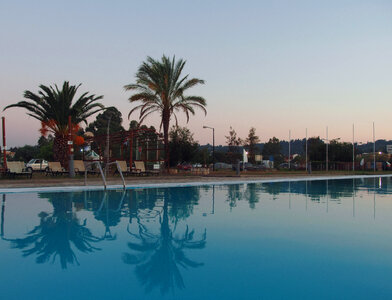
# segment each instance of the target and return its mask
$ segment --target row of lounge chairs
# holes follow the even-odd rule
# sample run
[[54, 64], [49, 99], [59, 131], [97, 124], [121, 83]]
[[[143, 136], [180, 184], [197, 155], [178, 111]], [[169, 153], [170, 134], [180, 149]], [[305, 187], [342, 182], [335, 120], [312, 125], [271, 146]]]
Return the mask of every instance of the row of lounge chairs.
[[[48, 162], [49, 166], [48, 167], [47, 175], [51, 175], [53, 176], [65, 174], [68, 174], [68, 170], [67, 172], [61, 165], [60, 162]], [[81, 160], [74, 160], [74, 167], [75, 173], [79, 174], [80, 175], [84, 175], [86, 171], [85, 165], [83, 161]], [[96, 171], [92, 170], [87, 170], [88, 173], [93, 173], [93, 174], [97, 173]]]
[[120, 168], [123, 175], [137, 175], [141, 176], [154, 175], [159, 175], [160, 171], [158, 170], [146, 170], [145, 166], [143, 161], [136, 161], [134, 162], [135, 166], [135, 168], [129, 168], [127, 165], [126, 161], [117, 161], [119, 168]]
[[[159, 175], [160, 171], [158, 170], [146, 170], [145, 166], [143, 161], [134, 161], [135, 168], [128, 168], [126, 161], [117, 161], [119, 167], [124, 176], [131, 175], [137, 175], [141, 176], [154, 175]], [[21, 176], [26, 176], [32, 179], [32, 172], [26, 170], [24, 162], [18, 161], [11, 161], [7, 163], [7, 174], [12, 177]], [[67, 174], [69, 173], [61, 166], [60, 162], [48, 162], [48, 168], [45, 175], [55, 176]], [[74, 160], [74, 169], [76, 174], [85, 175], [86, 169], [83, 160]], [[88, 173], [93, 174], [97, 174], [98, 171], [92, 170], [87, 170]]]

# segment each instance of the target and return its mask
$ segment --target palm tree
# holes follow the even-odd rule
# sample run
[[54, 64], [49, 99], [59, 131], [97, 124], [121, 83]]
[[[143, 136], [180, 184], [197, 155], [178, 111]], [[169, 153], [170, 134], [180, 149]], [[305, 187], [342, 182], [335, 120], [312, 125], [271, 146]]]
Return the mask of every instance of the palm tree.
[[170, 226], [169, 213], [169, 202], [168, 198], [164, 198], [164, 202], [162, 212], [159, 216], [159, 233], [154, 233], [147, 228], [140, 220], [138, 222], [137, 233], [133, 233], [128, 224], [128, 231], [133, 240], [127, 244], [132, 253], [124, 253], [122, 257], [124, 263], [132, 265], [136, 265], [136, 275], [148, 293], [155, 287], [159, 287], [162, 295], [174, 290], [174, 288], [184, 289], [185, 285], [180, 271], [180, 267], [185, 269], [203, 266], [203, 263], [197, 262], [191, 259], [186, 256], [186, 250], [191, 249], [204, 249], [206, 245], [206, 229], [200, 239], [195, 239], [195, 230], [189, 230], [187, 225], [183, 234], [176, 234], [176, 224], [173, 230]]
[[68, 166], [67, 143], [69, 131], [68, 119], [71, 115], [72, 131], [76, 132], [80, 123], [83, 122], [87, 123], [87, 118], [92, 115], [106, 108], [99, 102], [96, 102], [104, 97], [100, 96], [91, 95], [87, 92], [83, 93], [73, 104], [74, 97], [81, 84], [76, 86], [70, 85], [68, 81], [64, 81], [61, 91], [56, 84], [55, 87], [50, 86], [40, 85], [40, 91], [36, 94], [28, 90], [24, 92], [24, 97], [29, 101], [21, 101], [15, 104], [6, 106], [4, 110], [13, 107], [17, 107], [24, 108], [28, 111], [28, 115], [40, 121], [42, 126], [40, 131], [42, 135], [46, 135], [49, 131], [55, 135], [53, 147], [54, 156], [55, 160], [60, 161], [64, 166]]
[[25, 237], [21, 238], [9, 239], [2, 237], [2, 239], [11, 242], [11, 248], [21, 249], [24, 257], [32, 256], [36, 256], [36, 263], [40, 264], [48, 262], [54, 262], [58, 257], [62, 269], [66, 269], [70, 264], [79, 264], [74, 248], [84, 253], [92, 253], [101, 249], [94, 246], [94, 244], [103, 240], [103, 239], [93, 235], [91, 231], [87, 226], [87, 220], [80, 221], [72, 207], [72, 194], [66, 193], [61, 194], [57, 193], [49, 193], [44, 195], [40, 194], [41, 198], [47, 198], [53, 206], [53, 213], [39, 212], [40, 223], [27, 233]]
[[188, 123], [190, 114], [195, 115], [195, 108], [200, 108], [206, 115], [206, 101], [203, 97], [197, 96], [185, 96], [184, 93], [189, 89], [199, 84], [204, 84], [204, 81], [196, 78], [188, 79], [188, 75], [180, 77], [186, 62], [181, 59], [176, 62], [175, 57], [172, 59], [163, 55], [161, 61], [155, 60], [150, 57], [140, 66], [136, 75], [136, 83], [123, 86], [127, 90], [137, 91], [129, 99], [130, 103], [141, 102], [129, 112], [128, 119], [134, 111], [140, 110], [139, 121], [142, 122], [150, 115], [157, 112], [160, 113], [161, 119], [160, 129], [163, 127], [166, 161], [166, 166], [168, 166], [169, 160], [169, 147], [168, 142], [171, 117], [174, 116], [177, 125], [178, 122], [176, 113], [183, 111], [187, 118]]

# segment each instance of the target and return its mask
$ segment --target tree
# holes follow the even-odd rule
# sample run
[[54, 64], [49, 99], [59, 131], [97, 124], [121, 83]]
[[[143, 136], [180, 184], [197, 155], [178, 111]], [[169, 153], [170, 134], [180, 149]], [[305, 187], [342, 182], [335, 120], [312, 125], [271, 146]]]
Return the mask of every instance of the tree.
[[68, 118], [71, 117], [72, 126], [71, 130], [76, 133], [79, 125], [83, 121], [87, 126], [87, 118], [92, 115], [100, 111], [105, 109], [103, 104], [96, 102], [104, 97], [100, 96], [91, 95], [87, 92], [83, 93], [74, 103], [74, 98], [80, 85], [74, 86], [64, 81], [61, 91], [56, 84], [55, 87], [50, 86], [40, 85], [40, 91], [36, 94], [28, 90], [24, 92], [24, 97], [28, 101], [21, 101], [15, 104], [6, 106], [4, 110], [14, 107], [18, 107], [26, 109], [28, 115], [33, 117], [41, 122], [41, 126], [40, 133], [44, 136], [49, 132], [54, 134], [53, 150], [54, 154], [54, 159], [61, 162], [64, 166], [68, 166], [68, 161], [67, 144], [69, 131]]
[[184, 112], [188, 122], [190, 114], [195, 115], [195, 108], [200, 108], [206, 115], [206, 101], [203, 97], [197, 96], [186, 96], [185, 92], [189, 89], [199, 84], [204, 84], [203, 80], [196, 78], [188, 79], [188, 75], [180, 77], [186, 62], [181, 59], [176, 62], [175, 57], [171, 58], [163, 56], [160, 61], [150, 57], [140, 66], [136, 75], [136, 83], [123, 86], [126, 91], [137, 91], [129, 99], [130, 103], [141, 102], [129, 112], [128, 118], [135, 111], [140, 110], [139, 121], [141, 123], [149, 116], [153, 113], [159, 113], [161, 117], [161, 127], [163, 127], [166, 160], [167, 168], [169, 163], [169, 130], [170, 122], [173, 116], [177, 123], [177, 112]]
[[321, 137], [313, 137], [308, 139], [308, 151], [309, 161], [325, 161], [326, 155], [326, 148], [325, 143], [319, 138]]
[[253, 127], [251, 127], [249, 131], [248, 136], [245, 141], [245, 147], [247, 148], [250, 160], [250, 162], [255, 163], [255, 155], [257, 150], [256, 148], [256, 144], [260, 142], [260, 140], [258, 136], [256, 134], [256, 129]]
[[47, 138], [43, 136], [40, 137], [38, 141], [39, 152], [38, 157], [52, 162], [54, 154], [53, 151], [53, 143], [54, 139], [52, 135], [49, 134]]
[[193, 162], [197, 154], [198, 150], [198, 143], [194, 140], [193, 135], [188, 128], [184, 127], [176, 126], [172, 126], [169, 134], [170, 138], [169, 144], [170, 154], [170, 166], [174, 166], [180, 163], [185, 161], [189, 162]]
[[352, 160], [352, 144], [344, 142], [345, 143], [341, 143], [336, 140], [331, 140], [329, 144], [329, 149], [330, 161], [347, 162], [351, 162]]
[[236, 160], [241, 158], [240, 150], [239, 147], [242, 143], [242, 142], [241, 138], [237, 137], [237, 134], [235, 130], [230, 126], [229, 136], [225, 136], [227, 145], [229, 146], [229, 150], [227, 154], [228, 155], [228, 159], [231, 163], [235, 163]]
[[135, 120], [131, 120], [130, 124], [129, 125], [129, 130], [134, 130], [139, 128], [139, 123]]
[[122, 115], [120, 111], [114, 107], [108, 107], [105, 111], [97, 115], [96, 120], [87, 126], [86, 131], [92, 132], [95, 136], [100, 135], [106, 135], [108, 123], [110, 118], [109, 133], [115, 133], [120, 132], [125, 130], [122, 126]]
[[262, 151], [262, 155], [268, 157], [266, 156], [281, 154], [281, 148], [279, 139], [275, 137], [271, 138], [269, 140], [264, 146]]
[[16, 153], [15, 154], [13, 158], [13, 160], [18, 161], [22, 161], [27, 162], [34, 158], [37, 158], [40, 150], [38, 146], [25, 145], [25, 146], [12, 149], [10, 150]]
[[229, 136], [225, 136], [227, 145], [229, 146], [229, 152], [238, 152], [238, 145], [239, 147], [242, 143], [242, 142], [241, 138], [237, 137], [237, 134], [235, 130], [230, 126]]
[[275, 167], [278, 167], [284, 160], [283, 156], [281, 152], [281, 147], [279, 139], [275, 137], [274, 137], [269, 139], [269, 140], [264, 146], [262, 151], [262, 155], [266, 158], [273, 157]]

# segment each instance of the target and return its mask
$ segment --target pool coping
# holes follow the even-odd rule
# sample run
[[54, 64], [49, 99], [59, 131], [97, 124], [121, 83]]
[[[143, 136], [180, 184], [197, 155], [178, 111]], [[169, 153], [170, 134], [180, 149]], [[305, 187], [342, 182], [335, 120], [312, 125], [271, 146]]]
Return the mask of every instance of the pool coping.
[[[371, 178], [392, 177], [392, 174], [380, 174], [378, 175], [353, 175], [331, 176], [303, 177], [295, 177], [289, 178], [289, 177], [270, 179], [248, 179], [224, 181], [225, 180], [213, 181], [178, 182], [154, 183], [149, 183], [129, 184], [125, 186], [125, 189], [136, 189], [159, 188], [182, 187], [190, 187], [212, 185], [228, 185], [241, 184], [264, 183], [292, 182], [305, 181], [333, 180], [350, 179]], [[87, 185], [85, 186], [61, 186], [39, 187], [9, 188], [0, 188], [0, 193], [3, 194], [22, 193], [45, 192], [69, 192], [92, 191], [102, 191], [106, 189], [100, 185]], [[124, 189], [123, 185], [115, 184], [117, 185], [107, 185], [106, 190], [122, 190]]]

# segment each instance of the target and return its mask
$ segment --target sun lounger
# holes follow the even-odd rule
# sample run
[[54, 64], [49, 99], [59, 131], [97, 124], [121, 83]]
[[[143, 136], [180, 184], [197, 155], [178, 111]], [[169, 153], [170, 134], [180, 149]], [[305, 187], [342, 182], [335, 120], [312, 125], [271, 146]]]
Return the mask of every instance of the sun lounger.
[[7, 174], [10, 176], [14, 177], [18, 175], [24, 175], [30, 178], [32, 178], [32, 172], [26, 171], [24, 162], [18, 161], [10, 161], [12, 162], [7, 162]]
[[68, 173], [63, 167], [62, 169], [60, 162], [48, 162], [48, 170], [46, 174], [47, 175], [49, 174], [53, 176], [58, 175], [62, 175]]
[[145, 166], [143, 161], [134, 161], [135, 167], [135, 169], [133, 171], [136, 173], [134, 174], [143, 175], [148, 175], [145, 169]]
[[85, 167], [84, 162], [81, 160], [74, 160], [74, 167], [75, 173], [82, 175], [84, 175], [86, 170]]
[[[86, 168], [84, 162], [81, 160], [74, 160], [74, 167], [75, 173], [79, 174], [80, 175], [84, 175], [86, 170]], [[99, 171], [90, 169], [87, 169], [87, 172], [90, 174], [99, 174]]]
[[[127, 165], [126, 161], [116, 161], [123, 175], [127, 175], [131, 174], [131, 172], [128, 166]], [[118, 171], [116, 168], [116, 172]]]
[[145, 165], [143, 161], [134, 161], [135, 165], [136, 171], [140, 172], [140, 175], [159, 175], [159, 170], [147, 170], [145, 169]]

